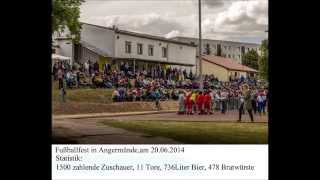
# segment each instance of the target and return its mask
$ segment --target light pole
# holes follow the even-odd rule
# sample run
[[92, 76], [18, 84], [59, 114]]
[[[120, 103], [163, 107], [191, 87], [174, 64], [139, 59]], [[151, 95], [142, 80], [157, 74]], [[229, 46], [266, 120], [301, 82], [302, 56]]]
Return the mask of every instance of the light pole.
[[198, 0], [199, 16], [199, 43], [198, 48], [199, 48], [198, 52], [199, 50], [198, 54], [199, 60], [198, 59], [199, 67], [199, 74], [201, 77], [202, 73], [202, 57], [201, 59], [202, 52], [201, 54], [202, 50], [202, 44], [201, 29], [201, 0]]
[[199, 71], [200, 81], [200, 90], [203, 90], [203, 85], [202, 68], [202, 40], [201, 33], [202, 35], [201, 28], [201, 0], [198, 0], [198, 6], [199, 10], [198, 8], [199, 16], [199, 38], [198, 49], [199, 47], [198, 52], [198, 59], [199, 57], [198, 62]]

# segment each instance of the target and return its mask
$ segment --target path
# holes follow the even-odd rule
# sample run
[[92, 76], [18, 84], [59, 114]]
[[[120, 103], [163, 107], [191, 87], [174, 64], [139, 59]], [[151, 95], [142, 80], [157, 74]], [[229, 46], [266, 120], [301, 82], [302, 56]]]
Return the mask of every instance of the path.
[[132, 132], [124, 130], [125, 129], [116, 128], [104, 125], [98, 122], [100, 120], [90, 119], [67, 119], [61, 120], [53, 120], [53, 136], [57, 143], [86, 144], [119, 144], [120, 141], [122, 145], [123, 144], [179, 144], [179, 142], [173, 140], [168, 138], [150, 136], [146, 134]]

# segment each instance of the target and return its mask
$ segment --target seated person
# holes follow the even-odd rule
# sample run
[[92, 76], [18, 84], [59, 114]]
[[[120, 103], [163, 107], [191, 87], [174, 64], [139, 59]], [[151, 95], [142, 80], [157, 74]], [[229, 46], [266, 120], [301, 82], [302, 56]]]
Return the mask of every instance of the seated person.
[[97, 73], [96, 74], [93, 78], [92, 81], [94, 86], [97, 87], [103, 87], [104, 85], [102, 77]]
[[112, 98], [113, 102], [119, 102], [120, 98], [120, 97], [119, 93], [117, 89], [115, 89], [112, 94]]
[[133, 97], [132, 90], [130, 89], [128, 89], [126, 93], [126, 100], [130, 102], [133, 101]]
[[141, 101], [142, 92], [142, 88], [136, 88], [136, 99], [134, 100], [138, 101]]

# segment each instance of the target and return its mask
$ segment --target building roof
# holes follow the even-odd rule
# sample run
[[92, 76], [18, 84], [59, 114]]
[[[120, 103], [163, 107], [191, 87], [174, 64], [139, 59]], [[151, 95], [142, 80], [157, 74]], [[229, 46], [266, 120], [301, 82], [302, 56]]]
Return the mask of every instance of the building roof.
[[[215, 41], [222, 42], [231, 43], [244, 44], [249, 45], [260, 46], [260, 44], [258, 43], [244, 42], [236, 41], [224, 40], [212, 39], [202, 38], [202, 40], [209, 41]], [[180, 39], [178, 38], [183, 39], [198, 40], [198, 38], [193, 37], [177, 36], [175, 37], [169, 38], [172, 39]]]
[[102, 50], [90, 44], [89, 43], [82, 40], [80, 42], [81, 46], [82, 46], [96, 53], [105, 57], [110, 57], [110, 55]]
[[142, 33], [135, 32], [124, 30], [122, 30], [118, 28], [105, 27], [105, 26], [96, 25], [82, 22], [82, 24], [90, 25], [91, 26], [95, 26], [101, 28], [110, 30], [114, 30], [116, 33], [128, 35], [144, 38], [156, 40], [172, 43], [184, 45], [188, 46], [197, 47], [197, 45], [176, 40], [170, 39], [168, 39], [164, 37], [158, 36]]
[[250, 72], [259, 72], [256, 70], [241, 64], [236, 63], [235, 61], [229, 58], [222, 57], [218, 56], [208, 55], [203, 55], [202, 58], [202, 60], [204, 60], [210, 63], [217, 64], [215, 65], [221, 66], [229, 70], [237, 71]]

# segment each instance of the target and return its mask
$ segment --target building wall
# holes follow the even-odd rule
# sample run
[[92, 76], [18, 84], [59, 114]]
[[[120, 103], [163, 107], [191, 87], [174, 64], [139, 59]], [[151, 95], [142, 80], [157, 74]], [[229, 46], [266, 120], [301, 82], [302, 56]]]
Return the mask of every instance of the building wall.
[[58, 54], [64, 56], [69, 57], [71, 58], [71, 62], [73, 62], [73, 46], [71, 40], [56, 40], [57, 44], [59, 47], [60, 48], [56, 48], [56, 54]]
[[[170, 63], [174, 63], [195, 64], [196, 56], [195, 58], [196, 52], [196, 47], [194, 47], [183, 45], [171, 43], [163, 41], [139, 37], [116, 33], [115, 36], [116, 41], [115, 42], [115, 57], [120, 58], [130, 58], [143, 59], [149, 61], [157, 61]], [[126, 41], [131, 42], [131, 53], [125, 52], [125, 45]], [[138, 55], [137, 48], [137, 44], [139, 43], [143, 45], [143, 53]], [[153, 56], [149, 56], [148, 49], [149, 45], [153, 45]], [[163, 47], [167, 48], [167, 57], [162, 57], [162, 49]]]
[[105, 53], [106, 54], [110, 56], [114, 56], [114, 48], [115, 50], [114, 41], [114, 34], [115, 34], [113, 30], [94, 26], [92, 25], [83, 24], [82, 26], [81, 35], [81, 40], [86, 42], [94, 46]]
[[[151, 61], [156, 61], [167, 62], [167, 58], [162, 57], [162, 47], [167, 47], [169, 43], [154, 40], [127, 35], [123, 34], [117, 34], [119, 33], [115, 34], [115, 57], [120, 58], [130, 58], [143, 59]], [[126, 53], [125, 50], [125, 43], [126, 41], [131, 42], [131, 53]], [[142, 55], [138, 54], [137, 49], [137, 44], [139, 43], [143, 44], [142, 49], [143, 47]], [[154, 48], [153, 52], [153, 56], [149, 56], [148, 53], [148, 46], [152, 44]]]
[[169, 62], [183, 63], [195, 65], [196, 63], [196, 47], [189, 46], [177, 44], [171, 43], [169, 43], [169, 49], [168, 54]]
[[[250, 49], [254, 49], [258, 51], [259, 54], [260, 52], [259, 47], [261, 46], [258, 44], [247, 43], [237, 42], [228, 41], [216, 40], [203, 39], [202, 42], [202, 53], [206, 55], [206, 50], [207, 44], [209, 44], [210, 54], [208, 55], [217, 55], [217, 45], [220, 44], [221, 46], [221, 55], [228, 58], [234, 59], [236, 62], [241, 64], [242, 53], [241, 52], [241, 47], [244, 46], [245, 48], [245, 53], [249, 51]], [[198, 40], [197, 38], [177, 37], [175, 38], [173, 38], [173, 39], [188, 43], [194, 42], [197, 46], [198, 44]], [[197, 54], [198, 56], [198, 52], [197, 50]]]
[[229, 79], [229, 73], [227, 69], [222, 67], [206, 61], [204, 59], [202, 62], [202, 70], [203, 74], [211, 75], [212, 74], [217, 77], [220, 81], [228, 81]]
[[240, 71], [229, 71], [229, 76], [232, 75], [230, 76], [234, 76], [236, 72], [237, 72], [237, 78], [240, 78], [242, 76], [246, 78], [247, 76], [247, 72]]

